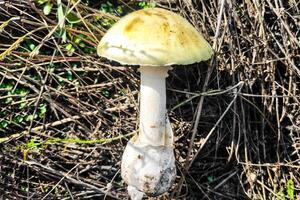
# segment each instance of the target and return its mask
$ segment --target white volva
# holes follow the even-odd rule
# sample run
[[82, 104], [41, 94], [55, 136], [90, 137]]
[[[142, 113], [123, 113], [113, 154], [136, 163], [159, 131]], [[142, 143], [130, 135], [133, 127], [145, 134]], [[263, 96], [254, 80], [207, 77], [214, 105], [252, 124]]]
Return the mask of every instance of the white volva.
[[175, 160], [173, 151], [173, 147], [159, 146], [150, 146], [152, 145], [145, 146], [131, 140], [128, 143], [125, 149], [122, 159], [122, 164], [121, 169], [122, 177], [128, 185], [128, 189], [131, 199], [139, 200], [143, 196], [143, 192], [149, 196], [157, 196], [167, 191], [171, 186], [174, 180], [176, 175]]

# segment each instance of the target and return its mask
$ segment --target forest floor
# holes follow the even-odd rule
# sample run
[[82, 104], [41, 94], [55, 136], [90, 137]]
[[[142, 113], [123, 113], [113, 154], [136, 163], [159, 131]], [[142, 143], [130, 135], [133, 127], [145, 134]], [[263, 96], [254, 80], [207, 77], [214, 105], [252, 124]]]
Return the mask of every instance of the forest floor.
[[71, 0], [0, 0], [0, 199], [128, 199], [126, 187], [120, 176], [120, 160], [127, 141], [138, 131], [139, 105], [139, 73], [136, 67], [126, 67], [97, 56], [96, 47], [102, 36], [121, 17], [135, 10], [153, 7], [161, 7], [180, 14], [201, 32], [214, 49], [213, 58], [209, 61], [184, 67], [175, 65], [167, 80], [167, 109], [175, 136], [174, 146], [176, 159], [177, 177], [172, 188], [158, 199], [205, 199], [300, 200], [300, 5], [299, 1], [265, 0], [245, 1], [214, 0], [210, 1], [180, 0], [133, 1]]

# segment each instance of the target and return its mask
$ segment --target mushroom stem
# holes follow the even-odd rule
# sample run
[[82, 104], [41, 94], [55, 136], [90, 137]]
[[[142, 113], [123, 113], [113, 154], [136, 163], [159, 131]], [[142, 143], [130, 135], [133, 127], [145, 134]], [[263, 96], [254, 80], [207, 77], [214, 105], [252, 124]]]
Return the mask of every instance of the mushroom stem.
[[145, 66], [140, 68], [141, 76], [140, 103], [140, 126], [139, 135], [131, 139], [127, 144], [122, 158], [121, 175], [128, 185], [128, 192], [132, 200], [141, 200], [144, 193], [150, 196], [157, 196], [167, 191], [171, 186], [176, 176], [175, 159], [173, 149], [173, 132], [168, 118], [166, 114], [166, 84], [165, 80], [167, 76], [168, 71], [172, 67], [161, 67], [163, 68], [149, 67]]
[[140, 128], [139, 143], [142, 144], [154, 146], [164, 146], [168, 144], [170, 139], [167, 134], [166, 129], [166, 123], [168, 123], [166, 112], [166, 78], [171, 67], [159, 67], [147, 66], [143, 66], [139, 68], [141, 75], [140, 100]]

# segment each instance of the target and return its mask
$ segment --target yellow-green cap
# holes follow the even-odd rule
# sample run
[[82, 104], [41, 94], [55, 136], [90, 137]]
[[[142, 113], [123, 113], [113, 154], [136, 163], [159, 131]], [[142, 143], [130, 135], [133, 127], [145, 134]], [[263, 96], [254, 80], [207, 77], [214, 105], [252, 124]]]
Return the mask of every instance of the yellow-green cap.
[[117, 23], [113, 25], [103, 37], [100, 42], [97, 48], [98, 55], [118, 62], [122, 64], [133, 65], [156, 66], [166, 66], [175, 64], [184, 65], [207, 60], [212, 56], [213, 51], [210, 45], [196, 29], [185, 19], [179, 15], [167, 10], [159, 8], [150, 8], [133, 12], [120, 19]]

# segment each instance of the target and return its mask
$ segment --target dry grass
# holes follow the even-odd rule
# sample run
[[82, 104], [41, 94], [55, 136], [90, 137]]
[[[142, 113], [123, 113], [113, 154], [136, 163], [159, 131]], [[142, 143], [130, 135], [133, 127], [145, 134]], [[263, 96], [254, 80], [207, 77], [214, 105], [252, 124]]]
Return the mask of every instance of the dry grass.
[[[160, 199], [300, 199], [300, 83], [300, 3], [295, 0], [215, 1], [168, 1], [156, 0], [156, 5], [181, 14], [203, 33], [213, 46], [215, 55], [211, 62], [196, 64], [188, 67], [176, 66], [167, 79], [168, 108], [172, 125], [176, 135], [175, 148], [178, 171], [178, 177], [172, 189]], [[106, 13], [98, 10], [104, 1], [91, 0], [89, 5], [79, 2], [62, 0], [62, 4], [83, 22], [71, 25], [68, 21], [59, 21], [56, 15], [59, 1], [53, 1], [53, 10], [48, 16], [44, 14], [42, 8], [33, 0], [5, 0], [0, 2], [0, 102], [0, 196], [4, 199], [127, 199], [127, 192], [119, 174], [121, 156], [127, 140], [137, 131], [139, 74], [135, 67], [125, 68], [117, 64], [97, 57], [94, 49], [111, 22], [118, 20], [119, 16], [116, 12]], [[118, 1], [125, 13], [137, 8], [135, 1]], [[62, 27], [66, 32], [66, 42], [59, 32]], [[84, 47], [75, 41], [76, 37], [81, 37]], [[71, 44], [74, 50], [70, 49], [66, 44]]]

